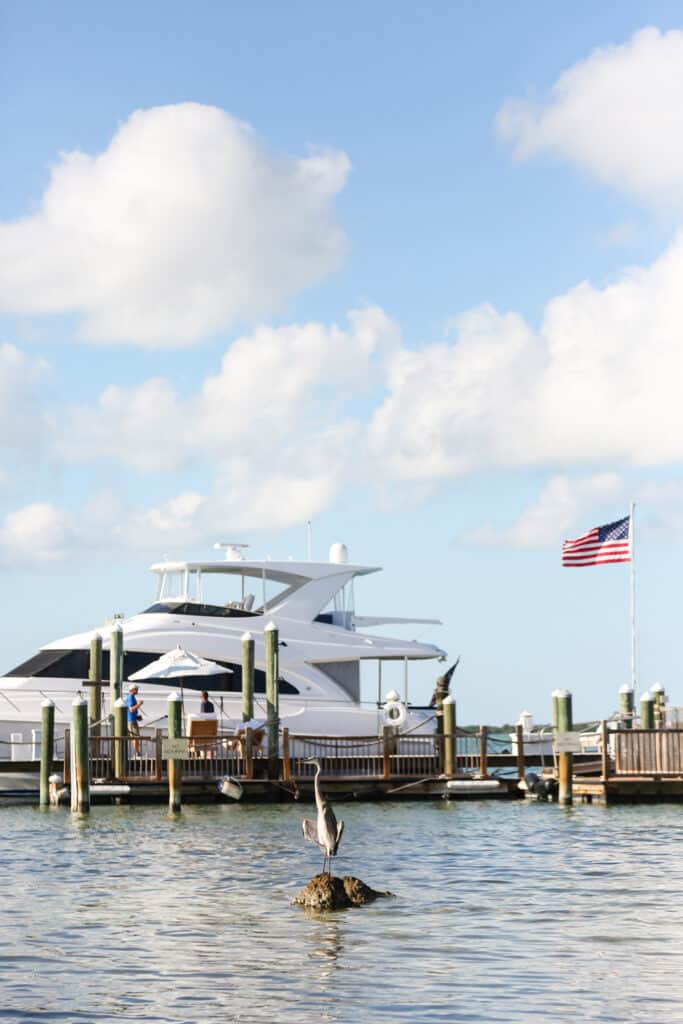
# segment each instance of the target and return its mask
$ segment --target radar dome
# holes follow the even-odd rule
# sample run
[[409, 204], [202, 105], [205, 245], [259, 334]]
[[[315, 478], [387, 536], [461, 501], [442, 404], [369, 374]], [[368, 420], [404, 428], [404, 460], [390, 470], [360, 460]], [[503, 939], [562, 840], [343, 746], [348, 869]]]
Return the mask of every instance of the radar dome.
[[344, 564], [348, 563], [348, 551], [345, 544], [338, 542], [331, 545], [329, 555], [329, 560], [331, 563]]

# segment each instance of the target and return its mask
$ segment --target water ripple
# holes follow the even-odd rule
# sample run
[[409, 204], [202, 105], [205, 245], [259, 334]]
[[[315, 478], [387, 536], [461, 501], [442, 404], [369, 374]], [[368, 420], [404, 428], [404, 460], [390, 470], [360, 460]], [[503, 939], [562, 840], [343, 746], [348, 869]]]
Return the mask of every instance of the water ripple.
[[355, 1021], [466, 1022], [620, 1022], [681, 1024], [683, 926], [678, 909], [683, 870], [678, 851], [683, 832], [683, 817], [678, 807], [558, 808], [549, 805], [480, 803], [343, 806], [346, 829], [336, 872], [357, 874], [374, 887], [392, 890], [397, 898], [337, 914], [310, 914], [290, 905], [297, 890], [321, 867], [319, 854], [300, 840], [301, 807], [191, 806], [173, 819], [161, 807], [95, 808], [89, 818], [72, 818], [66, 810], [43, 812], [27, 807], [2, 808], [3, 913], [0, 917], [0, 1022], [140, 1022], [164, 1024], [192, 1021], [288, 1024], [306, 1019], [339, 1024]]

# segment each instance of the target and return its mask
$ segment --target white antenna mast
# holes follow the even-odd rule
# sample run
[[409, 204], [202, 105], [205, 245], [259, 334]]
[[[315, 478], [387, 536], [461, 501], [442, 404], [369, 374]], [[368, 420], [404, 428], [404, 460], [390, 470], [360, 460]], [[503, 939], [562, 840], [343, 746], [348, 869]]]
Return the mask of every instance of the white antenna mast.
[[309, 562], [312, 561], [312, 524], [311, 520], [307, 520], [307, 557]]

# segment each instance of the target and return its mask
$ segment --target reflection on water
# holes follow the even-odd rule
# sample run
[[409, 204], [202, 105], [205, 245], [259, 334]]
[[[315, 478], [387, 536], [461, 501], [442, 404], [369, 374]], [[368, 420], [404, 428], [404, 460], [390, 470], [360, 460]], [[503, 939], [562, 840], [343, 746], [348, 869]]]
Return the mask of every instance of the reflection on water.
[[437, 803], [407, 805], [344, 805], [346, 829], [335, 871], [357, 875], [376, 888], [392, 890], [397, 896], [361, 909], [314, 915], [290, 904], [297, 891], [320, 868], [318, 851], [302, 841], [300, 807], [190, 806], [171, 819], [163, 807], [95, 808], [89, 818], [74, 819], [64, 810], [0, 807], [0, 866], [3, 882], [0, 946], [0, 1021], [277, 1022], [425, 1021], [514, 1022], [634, 1021], [679, 1024], [683, 1019], [681, 970], [683, 930], [678, 896], [683, 886], [683, 812], [677, 807], [561, 808], [545, 804]]

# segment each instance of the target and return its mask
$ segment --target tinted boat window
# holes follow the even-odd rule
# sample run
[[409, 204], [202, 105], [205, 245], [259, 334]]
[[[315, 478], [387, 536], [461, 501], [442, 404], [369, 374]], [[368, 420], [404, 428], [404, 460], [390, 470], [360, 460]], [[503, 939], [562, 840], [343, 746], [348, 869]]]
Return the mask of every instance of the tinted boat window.
[[[32, 677], [44, 677], [87, 680], [89, 668], [89, 649], [77, 650], [56, 650], [42, 651], [5, 675], [9, 676]], [[242, 692], [242, 664], [216, 660], [217, 664], [231, 670], [231, 674], [211, 676], [188, 676], [171, 679], [147, 680], [144, 684], [158, 685], [170, 689], [182, 686], [186, 690], [200, 691], [204, 689], [225, 692]], [[129, 651], [124, 654], [124, 680], [160, 657], [163, 652], [141, 652]], [[255, 669], [254, 689], [256, 693], [265, 693], [265, 671]], [[281, 694], [297, 695], [299, 689], [280, 677], [278, 690]], [[109, 651], [102, 651], [102, 674], [104, 681], [109, 679]]]
[[179, 615], [217, 617], [257, 617], [258, 613], [252, 612], [239, 608], [222, 605], [204, 604], [189, 602], [158, 602], [146, 609], [142, 613], [165, 613]]

